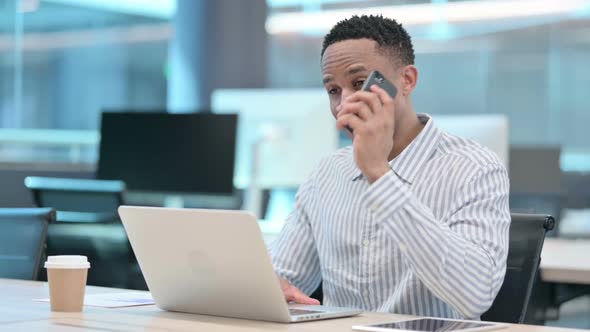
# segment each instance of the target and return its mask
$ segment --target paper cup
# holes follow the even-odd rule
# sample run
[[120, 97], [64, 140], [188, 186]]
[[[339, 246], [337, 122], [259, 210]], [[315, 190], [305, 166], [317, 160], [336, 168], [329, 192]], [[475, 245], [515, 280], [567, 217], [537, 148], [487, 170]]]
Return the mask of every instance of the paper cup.
[[51, 311], [66, 312], [81, 312], [83, 308], [85, 287], [87, 279], [87, 273], [90, 266], [86, 256], [49, 256], [45, 264], [47, 271], [50, 294]]

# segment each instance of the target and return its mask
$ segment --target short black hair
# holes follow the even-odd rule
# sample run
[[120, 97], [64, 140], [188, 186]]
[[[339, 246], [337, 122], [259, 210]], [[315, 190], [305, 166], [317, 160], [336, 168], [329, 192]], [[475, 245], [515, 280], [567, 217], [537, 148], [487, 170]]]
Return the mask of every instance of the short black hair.
[[322, 48], [321, 55], [323, 57], [325, 50], [331, 45], [337, 42], [353, 39], [367, 39], [374, 40], [382, 51], [400, 59], [403, 65], [407, 65], [414, 64], [415, 56], [411, 38], [405, 29], [395, 19], [386, 18], [381, 15], [365, 15], [359, 16], [355, 15], [350, 18], [340, 21], [325, 35]]

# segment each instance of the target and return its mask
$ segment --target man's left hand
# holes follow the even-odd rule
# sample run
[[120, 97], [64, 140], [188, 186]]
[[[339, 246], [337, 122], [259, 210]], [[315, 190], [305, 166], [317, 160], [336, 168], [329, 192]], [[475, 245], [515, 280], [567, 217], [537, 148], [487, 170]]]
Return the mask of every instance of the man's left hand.
[[353, 142], [355, 162], [369, 183], [373, 183], [390, 170], [388, 158], [393, 148], [394, 122], [395, 109], [393, 100], [386, 91], [374, 84], [369, 91], [358, 91], [347, 97], [337, 109], [337, 128], [341, 130], [349, 126], [353, 131]]

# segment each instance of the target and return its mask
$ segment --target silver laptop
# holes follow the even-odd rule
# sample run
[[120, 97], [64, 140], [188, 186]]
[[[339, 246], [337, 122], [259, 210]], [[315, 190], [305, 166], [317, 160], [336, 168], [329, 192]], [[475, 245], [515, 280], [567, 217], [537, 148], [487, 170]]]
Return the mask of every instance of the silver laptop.
[[120, 206], [119, 213], [148, 286], [158, 307], [164, 310], [278, 322], [294, 322], [360, 315], [358, 310], [317, 306], [287, 304], [274, 271], [256, 218], [247, 212], [218, 210], [184, 209]]

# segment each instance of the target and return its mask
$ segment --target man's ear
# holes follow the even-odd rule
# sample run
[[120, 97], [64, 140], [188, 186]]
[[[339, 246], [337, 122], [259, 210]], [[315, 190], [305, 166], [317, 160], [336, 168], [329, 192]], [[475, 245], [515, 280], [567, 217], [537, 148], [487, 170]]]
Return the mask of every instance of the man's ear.
[[418, 78], [418, 72], [417, 68], [413, 65], [406, 65], [402, 70], [402, 83], [401, 92], [404, 96], [408, 96], [412, 93], [416, 86]]

